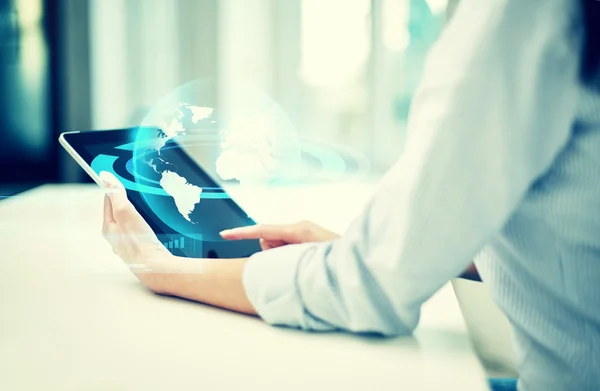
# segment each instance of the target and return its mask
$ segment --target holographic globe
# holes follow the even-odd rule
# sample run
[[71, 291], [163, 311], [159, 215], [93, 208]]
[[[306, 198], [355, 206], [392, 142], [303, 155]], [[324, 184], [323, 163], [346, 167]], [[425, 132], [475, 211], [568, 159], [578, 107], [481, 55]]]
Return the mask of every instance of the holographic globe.
[[[217, 83], [210, 80], [197, 80], [177, 88], [154, 106], [140, 124], [134, 146], [132, 163], [137, 185], [148, 206], [167, 225], [178, 232], [188, 232], [192, 223], [194, 230], [202, 232], [202, 208], [211, 208], [211, 203], [204, 200], [229, 197], [221, 188], [222, 183], [234, 182], [242, 186], [273, 186], [295, 182], [301, 167], [301, 151], [296, 131], [290, 120], [274, 101], [264, 94], [250, 88], [240, 88], [228, 97], [219, 97]], [[204, 174], [197, 169], [198, 164], [204, 170]]]

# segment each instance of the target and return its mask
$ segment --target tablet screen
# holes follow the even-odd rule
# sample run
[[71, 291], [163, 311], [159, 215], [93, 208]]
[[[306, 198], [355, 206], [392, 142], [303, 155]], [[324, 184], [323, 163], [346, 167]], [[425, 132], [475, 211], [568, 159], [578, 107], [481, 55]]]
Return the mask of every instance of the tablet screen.
[[129, 199], [151, 227], [163, 244], [175, 255], [187, 257], [227, 258], [246, 257], [260, 250], [259, 241], [224, 241], [219, 234], [223, 229], [256, 224], [227, 194], [176, 142], [171, 141], [160, 148], [160, 152], [151, 148], [138, 148], [145, 140], [152, 141], [156, 136], [156, 129], [148, 128], [123, 129], [125, 130], [97, 131], [65, 134], [65, 139], [97, 174], [103, 171], [110, 171], [124, 184]]

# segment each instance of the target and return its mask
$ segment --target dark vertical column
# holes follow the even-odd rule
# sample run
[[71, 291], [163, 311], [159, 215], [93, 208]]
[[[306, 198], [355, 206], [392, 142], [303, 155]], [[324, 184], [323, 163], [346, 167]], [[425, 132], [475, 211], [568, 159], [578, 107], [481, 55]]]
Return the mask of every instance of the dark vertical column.
[[63, 88], [63, 81], [61, 75], [61, 67], [63, 66], [62, 55], [64, 49], [61, 43], [61, 32], [63, 20], [63, 16], [61, 10], [61, 4], [64, 0], [44, 0], [44, 11], [45, 15], [44, 26], [48, 39], [49, 53], [49, 87], [47, 96], [50, 116], [49, 129], [53, 143], [52, 145], [51, 158], [55, 173], [54, 176], [57, 181], [61, 180], [60, 169], [60, 157], [61, 155], [60, 146], [57, 141], [62, 129], [64, 129], [63, 100], [64, 91]]
[[55, 180], [55, 172], [52, 159], [51, 149], [52, 141], [48, 130], [49, 114], [47, 94], [48, 88], [48, 64], [49, 48], [44, 22], [47, 18], [42, 9], [35, 7], [35, 3], [27, 7], [12, 0], [0, 1], [0, 164], [3, 168], [0, 172], [0, 183], [25, 183], [34, 184]]
[[[89, 0], [46, 0], [47, 9], [51, 16], [52, 24], [49, 29], [53, 38], [52, 85], [54, 110], [54, 140], [62, 131], [79, 130], [89, 130], [91, 126], [91, 93], [89, 35]], [[60, 149], [58, 153], [59, 169], [59, 179], [64, 182], [76, 182], [88, 177], [83, 175], [81, 170], [67, 154]]]

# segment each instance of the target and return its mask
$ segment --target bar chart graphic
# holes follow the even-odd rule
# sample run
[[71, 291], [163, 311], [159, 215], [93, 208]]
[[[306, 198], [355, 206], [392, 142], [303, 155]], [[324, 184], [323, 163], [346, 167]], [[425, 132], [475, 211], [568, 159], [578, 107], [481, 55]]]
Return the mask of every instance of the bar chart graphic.
[[173, 234], [175, 235], [156, 235], [160, 241], [172, 254], [181, 256], [192, 257], [200, 257], [202, 254], [202, 235], [195, 234], [191, 235]]

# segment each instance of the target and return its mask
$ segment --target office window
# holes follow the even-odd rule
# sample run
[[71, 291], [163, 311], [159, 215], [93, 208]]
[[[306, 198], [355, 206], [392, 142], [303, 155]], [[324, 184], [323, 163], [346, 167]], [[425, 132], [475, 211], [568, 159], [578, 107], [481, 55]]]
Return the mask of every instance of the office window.
[[299, 78], [303, 88], [304, 104], [304, 121], [298, 125], [302, 135], [308, 137], [345, 146], [360, 152], [366, 140], [364, 129], [367, 124], [368, 106], [368, 75], [371, 46], [371, 0], [346, 1], [342, 0], [302, 0], [301, 5]]
[[150, 109], [163, 97], [177, 87], [198, 78], [216, 78], [218, 35], [216, 30], [219, 0], [89, 0], [92, 113], [93, 128], [107, 129], [139, 125]]
[[407, 120], [412, 98], [421, 76], [421, 71], [428, 51], [440, 32], [443, 24], [447, 4], [447, 0], [373, 0], [373, 34], [374, 34], [371, 63], [370, 96], [371, 107], [369, 128], [370, 140], [370, 156], [376, 170], [382, 171], [397, 160], [403, 149], [405, 141]]
[[132, 125], [165, 93], [188, 81], [198, 78], [212, 78], [217, 81], [220, 106], [225, 109], [241, 86], [252, 86], [272, 97], [290, 117], [300, 137], [346, 148], [368, 158], [376, 171], [382, 171], [397, 159], [402, 150], [407, 117], [413, 93], [419, 80], [425, 56], [441, 30], [448, 0], [90, 0], [93, 113], [95, 127], [105, 128]]
[[420, 79], [423, 64], [429, 49], [441, 31], [447, 6], [447, 0], [298, 0], [299, 34], [283, 28], [276, 33], [288, 39], [276, 41], [279, 45], [286, 46], [295, 38], [300, 39], [297, 73], [288, 72], [288, 76], [297, 78], [295, 107], [290, 108], [301, 135], [342, 146], [365, 156], [372, 162], [374, 172], [382, 172], [401, 155], [404, 142], [407, 118], [413, 94]]

